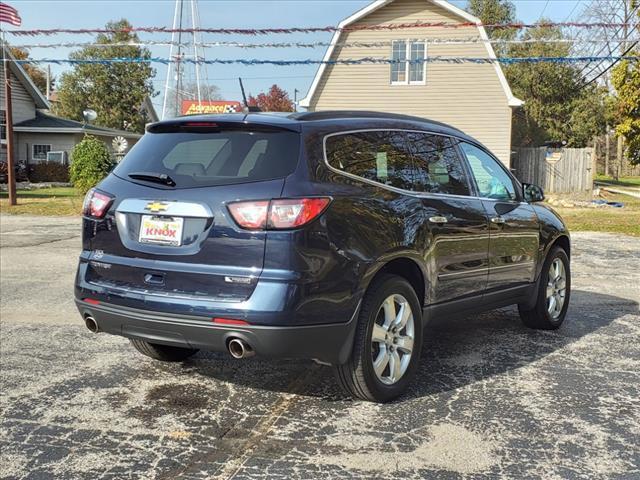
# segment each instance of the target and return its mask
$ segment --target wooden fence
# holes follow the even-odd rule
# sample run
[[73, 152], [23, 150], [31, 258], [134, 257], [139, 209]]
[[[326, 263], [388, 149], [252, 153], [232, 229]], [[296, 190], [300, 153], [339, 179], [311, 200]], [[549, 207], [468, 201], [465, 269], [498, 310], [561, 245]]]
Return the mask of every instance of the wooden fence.
[[595, 172], [593, 162], [593, 148], [573, 148], [551, 149], [544, 147], [537, 148], [517, 148], [512, 163], [512, 168], [520, 181], [539, 185], [547, 193], [573, 193], [591, 191], [593, 187], [593, 176]]

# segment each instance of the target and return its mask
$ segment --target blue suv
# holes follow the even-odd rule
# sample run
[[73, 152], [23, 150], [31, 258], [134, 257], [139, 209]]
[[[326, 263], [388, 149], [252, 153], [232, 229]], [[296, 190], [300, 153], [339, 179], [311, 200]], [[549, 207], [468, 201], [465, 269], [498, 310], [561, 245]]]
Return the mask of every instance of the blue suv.
[[237, 359], [253, 355], [306, 358], [334, 366], [339, 383], [354, 397], [383, 402], [403, 393], [420, 360], [423, 330], [428, 318], [463, 315], [517, 303], [523, 322], [532, 328], [557, 329], [564, 320], [570, 299], [570, 234], [557, 214], [539, 203], [544, 197], [539, 187], [521, 184], [483, 145], [453, 127], [419, 118], [372, 112], [311, 112], [282, 115], [258, 113], [183, 117], [154, 124], [108, 177], [86, 195], [83, 216], [83, 241], [75, 287], [76, 304], [89, 330], [127, 336], [138, 351], [160, 361], [182, 361], [201, 349], [228, 352]]

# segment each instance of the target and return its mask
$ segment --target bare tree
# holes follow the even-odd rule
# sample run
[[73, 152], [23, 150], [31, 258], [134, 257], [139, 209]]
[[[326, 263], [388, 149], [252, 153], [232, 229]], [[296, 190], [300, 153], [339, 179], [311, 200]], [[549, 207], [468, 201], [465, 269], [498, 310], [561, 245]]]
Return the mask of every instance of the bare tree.
[[[586, 28], [574, 33], [580, 40], [574, 45], [575, 53], [582, 56], [614, 56], [622, 54], [630, 45], [629, 40], [638, 36], [640, 32], [637, 11], [640, 6], [638, 0], [592, 0], [584, 10], [579, 21], [593, 23], [624, 24], [620, 26], [605, 26], [594, 28]], [[611, 61], [596, 61], [585, 64], [580, 71], [586, 82], [601, 75], [599, 79], [606, 87], [610, 89], [610, 71], [604, 72], [611, 65]]]

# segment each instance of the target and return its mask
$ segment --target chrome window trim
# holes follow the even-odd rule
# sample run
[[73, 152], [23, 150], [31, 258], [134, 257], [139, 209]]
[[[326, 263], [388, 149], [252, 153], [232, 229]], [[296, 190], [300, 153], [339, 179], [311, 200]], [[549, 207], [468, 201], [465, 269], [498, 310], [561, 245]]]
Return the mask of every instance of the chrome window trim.
[[[330, 165], [328, 161], [326, 144], [329, 137], [367, 132], [382, 132], [380, 131], [432, 134], [447, 137], [461, 142], [466, 141], [454, 135], [438, 132], [426, 130], [420, 130], [396, 128], [369, 128], [365, 129], [359, 129], [336, 132], [328, 134], [323, 137], [323, 156], [325, 165], [332, 171], [338, 174], [394, 192], [419, 198], [439, 197], [484, 200], [503, 203], [524, 204], [529, 203], [517, 200], [504, 201], [506, 200], [470, 195], [462, 195], [426, 192], [417, 192], [403, 189], [384, 184], [340, 170]], [[471, 192], [473, 185], [468, 185]], [[462, 163], [467, 160], [459, 158]], [[475, 145], [472, 142], [466, 142]]]

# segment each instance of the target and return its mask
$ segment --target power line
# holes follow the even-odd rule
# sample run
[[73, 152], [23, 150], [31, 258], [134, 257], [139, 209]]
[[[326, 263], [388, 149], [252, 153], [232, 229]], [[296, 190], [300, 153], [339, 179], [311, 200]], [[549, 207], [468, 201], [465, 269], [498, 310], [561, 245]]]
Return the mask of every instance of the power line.
[[563, 23], [568, 21], [576, 9], [580, 4], [580, 0], [576, 0], [576, 1], [573, 8], [572, 9], [563, 21]]
[[[601, 61], [585, 74], [583, 75], [585, 78], [593, 72], [602, 65], [603, 61]], [[636, 26], [632, 24], [628, 24], [625, 22], [618, 28], [614, 35], [615, 38], [626, 25], [634, 27]], [[598, 52], [596, 55], [597, 56], [601, 55], [603, 51], [609, 47], [609, 45], [607, 42]], [[632, 18], [640, 6], [640, 5], [634, 8], [629, 14], [628, 18]], [[577, 73], [580, 75], [589, 67], [590, 63], [588, 63]], [[612, 53], [610, 48], [608, 53]]]
[[541, 13], [540, 14], [539, 19], [541, 19], [549, 3], [549, 0], [546, 0], [546, 2]]
[[[612, 68], [620, 61], [624, 59], [627, 54], [632, 51], [634, 47], [640, 43], [639, 41], [636, 41], [627, 49], [612, 63], [608, 67], [595, 77], [582, 86], [580, 89], [583, 89], [594, 82]], [[640, 60], [640, 57], [626, 57], [630, 59]]]

